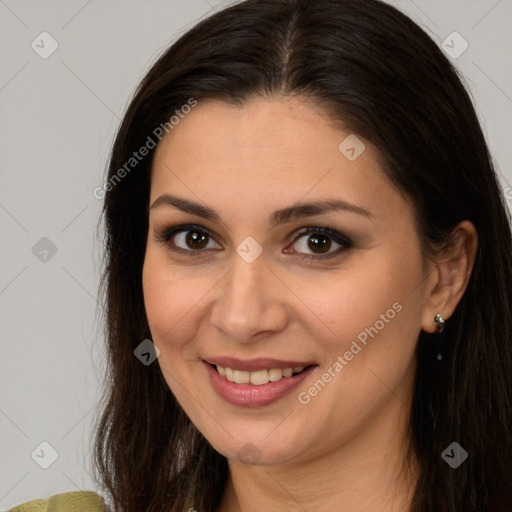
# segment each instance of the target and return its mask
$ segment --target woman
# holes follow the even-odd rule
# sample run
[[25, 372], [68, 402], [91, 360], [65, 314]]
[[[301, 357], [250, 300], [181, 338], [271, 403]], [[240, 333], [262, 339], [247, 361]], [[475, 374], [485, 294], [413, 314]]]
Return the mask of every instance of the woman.
[[127, 111], [114, 144], [108, 178], [103, 188], [106, 254], [104, 281], [109, 367], [107, 398], [97, 433], [95, 452], [99, 482], [112, 511], [190, 511], [226, 512], [272, 510], [455, 512], [512, 511], [512, 452], [511, 415], [512, 245], [509, 215], [474, 108], [452, 65], [427, 35], [397, 9], [376, 0], [247, 0], [218, 12], [187, 32], [158, 60], [141, 83]]

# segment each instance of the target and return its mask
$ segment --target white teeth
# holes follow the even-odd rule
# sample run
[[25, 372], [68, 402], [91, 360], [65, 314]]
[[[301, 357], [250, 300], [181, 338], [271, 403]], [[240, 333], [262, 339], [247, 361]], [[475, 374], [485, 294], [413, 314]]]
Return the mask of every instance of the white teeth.
[[228, 381], [233, 382], [234, 380], [234, 370], [230, 368], [225, 368], [225, 377]]
[[235, 382], [239, 384], [248, 384], [250, 380], [250, 372], [246, 371], [234, 370], [234, 382]]
[[268, 370], [264, 369], [264, 370], [254, 372], [250, 372], [250, 380], [251, 384], [258, 385], [265, 384], [269, 382], [269, 375]]
[[276, 369], [272, 369], [268, 371], [269, 375], [269, 380], [273, 382], [274, 381], [280, 380], [283, 376], [283, 374], [282, 369], [278, 368]]
[[216, 365], [216, 369], [221, 376], [225, 377], [228, 381], [240, 384], [246, 384], [250, 383], [254, 385], [261, 385], [280, 380], [284, 377], [290, 377], [294, 374], [300, 373], [305, 369], [301, 365], [300, 367], [281, 369], [282, 368], [265, 369], [251, 372], [240, 370], [236, 370], [218, 365]]

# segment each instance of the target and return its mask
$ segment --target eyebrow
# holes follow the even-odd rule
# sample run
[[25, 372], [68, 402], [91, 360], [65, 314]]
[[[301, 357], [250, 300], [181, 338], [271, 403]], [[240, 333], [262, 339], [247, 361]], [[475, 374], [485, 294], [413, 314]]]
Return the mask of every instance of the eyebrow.
[[[271, 226], [276, 226], [296, 219], [323, 214], [329, 211], [344, 211], [354, 213], [365, 216], [369, 218], [374, 217], [369, 211], [361, 207], [346, 201], [338, 199], [327, 199], [314, 202], [300, 202], [288, 207], [275, 211], [270, 215], [269, 222]], [[152, 210], [163, 206], [174, 207], [184, 212], [198, 216], [207, 219], [221, 222], [221, 218], [219, 214], [209, 207], [203, 205], [192, 201], [167, 194], [163, 194], [156, 199], [149, 209]]]

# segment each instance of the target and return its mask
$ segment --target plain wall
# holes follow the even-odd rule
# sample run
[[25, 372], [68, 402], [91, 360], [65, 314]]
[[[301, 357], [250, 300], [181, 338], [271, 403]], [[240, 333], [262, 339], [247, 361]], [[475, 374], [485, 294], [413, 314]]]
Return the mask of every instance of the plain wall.
[[[98, 397], [104, 361], [100, 320], [96, 307], [101, 247], [95, 234], [102, 202], [95, 198], [92, 190], [101, 185], [114, 134], [135, 86], [158, 55], [175, 39], [212, 10], [228, 2], [197, 0], [107, 0], [40, 1], [32, 0], [4, 0], [0, 2], [0, 151], [1, 159], [0, 192], [1, 261], [0, 268], [0, 324], [2, 353], [0, 379], [0, 510], [28, 500], [81, 489], [97, 490], [90, 476], [91, 425]], [[454, 60], [469, 85], [491, 149], [500, 170], [504, 189], [512, 182], [512, 150], [511, 137], [512, 99], [512, 3], [508, 0], [405, 0], [390, 2], [406, 12], [440, 44], [455, 30], [469, 43], [468, 49]], [[52, 50], [53, 41], [41, 32], [48, 32], [59, 46], [47, 59], [39, 55]], [[46, 470], [39, 465], [51, 462], [52, 450], [41, 442], [49, 443], [59, 455]], [[460, 50], [460, 39], [451, 45]]]

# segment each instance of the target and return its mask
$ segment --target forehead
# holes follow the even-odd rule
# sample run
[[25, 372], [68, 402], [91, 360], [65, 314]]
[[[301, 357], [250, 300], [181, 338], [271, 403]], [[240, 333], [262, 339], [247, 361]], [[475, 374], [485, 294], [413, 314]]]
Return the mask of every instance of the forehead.
[[401, 196], [388, 180], [379, 164], [379, 155], [373, 146], [329, 118], [324, 111], [312, 103], [301, 98], [280, 98], [271, 99], [263, 98], [252, 99], [240, 106], [214, 101], [199, 102], [162, 140], [156, 149], [151, 178], [151, 203], [162, 193], [179, 192], [183, 196], [213, 205], [219, 210], [228, 209], [230, 204], [256, 209], [271, 204], [278, 207], [295, 201], [334, 196], [357, 204], [378, 214], [378, 210], [401, 214], [406, 206]]
[[171, 153], [187, 161], [198, 160], [205, 158], [225, 162], [236, 159], [240, 161], [239, 172], [250, 171], [257, 167], [257, 159], [264, 158], [266, 163], [275, 163], [279, 165], [293, 164], [321, 156], [326, 159], [338, 152], [338, 145], [349, 132], [335, 127], [333, 121], [309, 101], [301, 98], [278, 97], [280, 98], [254, 98], [239, 106], [217, 101], [208, 100], [200, 103], [174, 127], [164, 138], [157, 149], [157, 159]]

